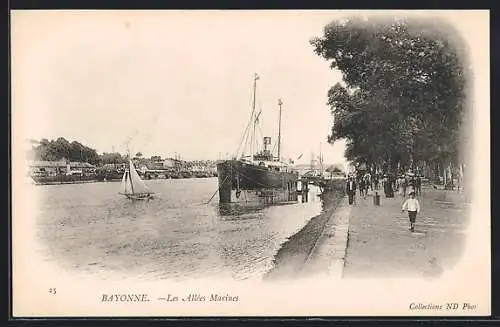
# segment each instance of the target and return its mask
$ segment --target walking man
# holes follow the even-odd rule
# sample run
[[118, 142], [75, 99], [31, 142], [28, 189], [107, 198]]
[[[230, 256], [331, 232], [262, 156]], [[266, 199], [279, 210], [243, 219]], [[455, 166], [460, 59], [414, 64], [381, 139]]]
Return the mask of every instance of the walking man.
[[360, 197], [363, 197], [364, 195], [365, 186], [364, 181], [362, 177], [358, 178], [358, 183], [360, 195]]
[[417, 214], [420, 210], [420, 207], [419, 202], [415, 197], [415, 192], [411, 191], [409, 194], [410, 198], [409, 198], [403, 203], [402, 210], [403, 213], [406, 209], [408, 212], [408, 214], [410, 222], [410, 231], [413, 232], [414, 230], [415, 223]]
[[352, 177], [349, 177], [346, 187], [346, 192], [348, 196], [349, 202], [349, 204], [353, 204], [354, 198], [356, 191], [356, 184]]
[[410, 193], [411, 192], [415, 192], [417, 196], [416, 181], [416, 180], [414, 176], [411, 176], [408, 183]]
[[374, 179], [373, 177], [373, 182], [374, 188], [375, 190], [379, 190], [379, 178], [378, 174], [375, 174]]
[[373, 191], [371, 177], [370, 173], [366, 173], [364, 177], [365, 191], [365, 196], [366, 196], [369, 190]]
[[421, 194], [421, 185], [422, 181], [420, 175], [417, 175], [415, 182], [416, 186], [416, 194], [420, 196]]

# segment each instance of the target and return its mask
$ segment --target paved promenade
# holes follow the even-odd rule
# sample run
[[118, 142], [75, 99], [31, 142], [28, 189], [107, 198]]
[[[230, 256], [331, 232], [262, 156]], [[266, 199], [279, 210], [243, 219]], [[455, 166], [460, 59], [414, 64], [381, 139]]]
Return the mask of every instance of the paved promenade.
[[329, 221], [325, 224], [325, 228], [309, 257], [302, 273], [326, 273], [331, 276], [340, 278], [367, 277], [438, 277], [444, 270], [453, 266], [461, 257], [465, 242], [465, 230], [468, 224], [469, 212], [463, 193], [425, 188], [422, 196], [417, 197], [421, 205], [421, 211], [417, 217], [415, 231], [410, 233], [407, 213], [401, 213], [402, 198], [397, 195], [393, 198], [380, 197], [380, 206], [374, 206], [372, 194], [363, 199], [357, 193], [355, 205], [348, 205], [345, 197], [337, 208]]

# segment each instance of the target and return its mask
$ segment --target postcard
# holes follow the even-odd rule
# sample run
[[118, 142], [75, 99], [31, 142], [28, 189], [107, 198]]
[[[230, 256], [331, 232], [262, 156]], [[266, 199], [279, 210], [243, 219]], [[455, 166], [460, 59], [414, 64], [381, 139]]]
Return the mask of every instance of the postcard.
[[489, 11], [454, 11], [210, 10], [120, 11], [86, 10], [31, 11], [14, 10], [11, 15], [12, 175], [12, 289], [14, 317], [340, 316], [482, 316], [490, 314], [491, 262], [490, 244], [489, 63]]

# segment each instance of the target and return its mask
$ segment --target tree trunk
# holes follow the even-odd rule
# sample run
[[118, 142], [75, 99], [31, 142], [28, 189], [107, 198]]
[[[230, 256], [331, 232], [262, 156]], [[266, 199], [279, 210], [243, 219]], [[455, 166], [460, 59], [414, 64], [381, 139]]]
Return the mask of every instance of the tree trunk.
[[443, 185], [446, 186], [447, 182], [446, 166], [443, 165]]
[[453, 181], [454, 175], [453, 170], [454, 170], [452, 166], [452, 163], [450, 163], [448, 167], [449, 173], [449, 178], [450, 178], [449, 183], [450, 185], [449, 187], [452, 191], [454, 188], [454, 179]]
[[439, 161], [435, 161], [434, 164], [434, 182], [435, 180], [436, 184], [440, 184], [441, 182], [441, 180], [440, 175], [441, 177], [441, 172], [440, 168]]
[[451, 162], [447, 162], [443, 169], [444, 175], [444, 182], [445, 190], [453, 190], [453, 173], [452, 164]]
[[458, 166], [458, 180], [457, 191], [460, 191], [462, 189], [463, 192], [464, 184], [463, 167], [463, 163], [459, 163]]
[[468, 167], [467, 163], [462, 163], [463, 184], [462, 188], [463, 188], [465, 194], [465, 198], [466, 202], [470, 203], [471, 201], [472, 196], [471, 191], [472, 187], [471, 184], [472, 184], [470, 179], [471, 179], [469, 165]]

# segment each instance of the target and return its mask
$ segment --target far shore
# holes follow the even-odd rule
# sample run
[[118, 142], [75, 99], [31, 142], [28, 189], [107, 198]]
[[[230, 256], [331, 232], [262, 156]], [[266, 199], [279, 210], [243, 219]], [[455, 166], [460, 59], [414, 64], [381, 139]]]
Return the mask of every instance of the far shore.
[[[35, 182], [33, 179], [32, 183], [35, 185], [52, 185], [73, 184], [95, 183], [120, 182], [122, 178], [114, 178], [112, 179], [108, 179], [104, 180], [98, 179], [80, 180], [66, 181], [53, 181]], [[181, 179], [190, 179], [211, 178], [216, 178], [214, 177], [198, 177], [192, 176], [194, 177], [178, 178], [159, 178], [145, 179], [146, 181], [151, 180], [160, 180]]]

